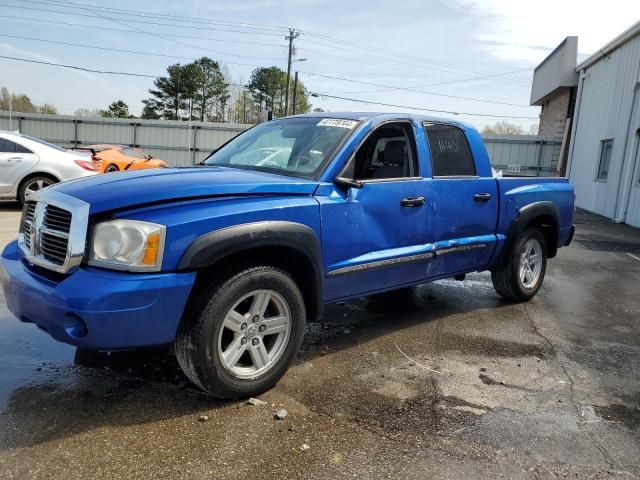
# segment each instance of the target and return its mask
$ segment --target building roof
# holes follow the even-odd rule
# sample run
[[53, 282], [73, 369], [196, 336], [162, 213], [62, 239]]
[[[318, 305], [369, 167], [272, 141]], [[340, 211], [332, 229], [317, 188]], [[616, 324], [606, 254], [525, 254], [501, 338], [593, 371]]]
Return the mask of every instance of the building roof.
[[576, 66], [576, 70], [579, 71], [585, 69], [607, 56], [615, 50], [638, 35], [640, 32], [640, 20], [633, 25], [621, 34], [601, 48], [595, 53]]

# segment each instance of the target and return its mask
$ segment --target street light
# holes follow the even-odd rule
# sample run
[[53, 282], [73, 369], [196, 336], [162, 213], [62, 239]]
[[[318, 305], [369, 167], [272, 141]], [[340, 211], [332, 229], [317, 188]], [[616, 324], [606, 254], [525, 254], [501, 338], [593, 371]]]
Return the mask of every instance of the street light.
[[[293, 90], [292, 109], [292, 114], [294, 114], [295, 116], [296, 110], [297, 93], [298, 77], [298, 72], [296, 69], [295, 74]], [[291, 62], [293, 63], [298, 62], [303, 62], [308, 60], [305, 58], [301, 58], [299, 59], [295, 59]]]

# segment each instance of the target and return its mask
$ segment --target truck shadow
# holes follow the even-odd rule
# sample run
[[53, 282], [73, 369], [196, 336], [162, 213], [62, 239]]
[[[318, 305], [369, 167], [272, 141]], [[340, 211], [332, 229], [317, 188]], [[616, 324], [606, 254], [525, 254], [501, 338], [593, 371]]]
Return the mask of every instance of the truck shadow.
[[[196, 421], [200, 414], [214, 410], [235, 408], [235, 402], [215, 401], [199, 391], [182, 373], [170, 347], [134, 351], [105, 353], [76, 350], [74, 364], [52, 364], [41, 368], [39, 374], [11, 392], [6, 409], [0, 413], [0, 450], [31, 446], [103, 427], [116, 427], [156, 422], [189, 415]], [[493, 291], [490, 283], [484, 277], [467, 288], [463, 283], [448, 280], [380, 295], [327, 306], [321, 322], [308, 324], [304, 342], [296, 361], [300, 365], [328, 352], [338, 352], [379, 337], [436, 321], [454, 315], [481, 309], [493, 309], [506, 306]], [[286, 392], [303, 400], [308, 392]], [[311, 376], [307, 390], [320, 380]]]

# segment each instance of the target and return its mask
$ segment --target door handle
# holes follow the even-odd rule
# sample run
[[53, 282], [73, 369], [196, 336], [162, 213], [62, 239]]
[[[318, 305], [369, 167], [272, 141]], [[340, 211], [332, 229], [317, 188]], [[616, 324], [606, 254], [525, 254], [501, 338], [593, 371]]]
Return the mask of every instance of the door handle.
[[411, 196], [413, 197], [408, 197], [401, 199], [400, 203], [402, 207], [416, 207], [423, 206], [425, 203], [425, 198], [422, 196]]
[[23, 157], [10, 157], [7, 159], [9, 162], [13, 161], [17, 162], [21, 162], [23, 161]]
[[491, 198], [491, 194], [489, 193], [478, 193], [474, 195], [474, 201], [479, 202], [488, 202]]

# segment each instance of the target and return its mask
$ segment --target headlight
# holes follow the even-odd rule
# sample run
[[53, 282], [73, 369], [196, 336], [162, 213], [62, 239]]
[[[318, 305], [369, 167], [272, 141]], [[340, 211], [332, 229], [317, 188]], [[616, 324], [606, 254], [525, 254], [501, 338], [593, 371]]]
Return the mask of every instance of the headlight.
[[161, 269], [164, 247], [166, 226], [158, 224], [134, 220], [113, 220], [100, 223], [94, 227], [89, 259], [89, 264], [91, 265], [120, 270], [137, 271], [157, 271]]

